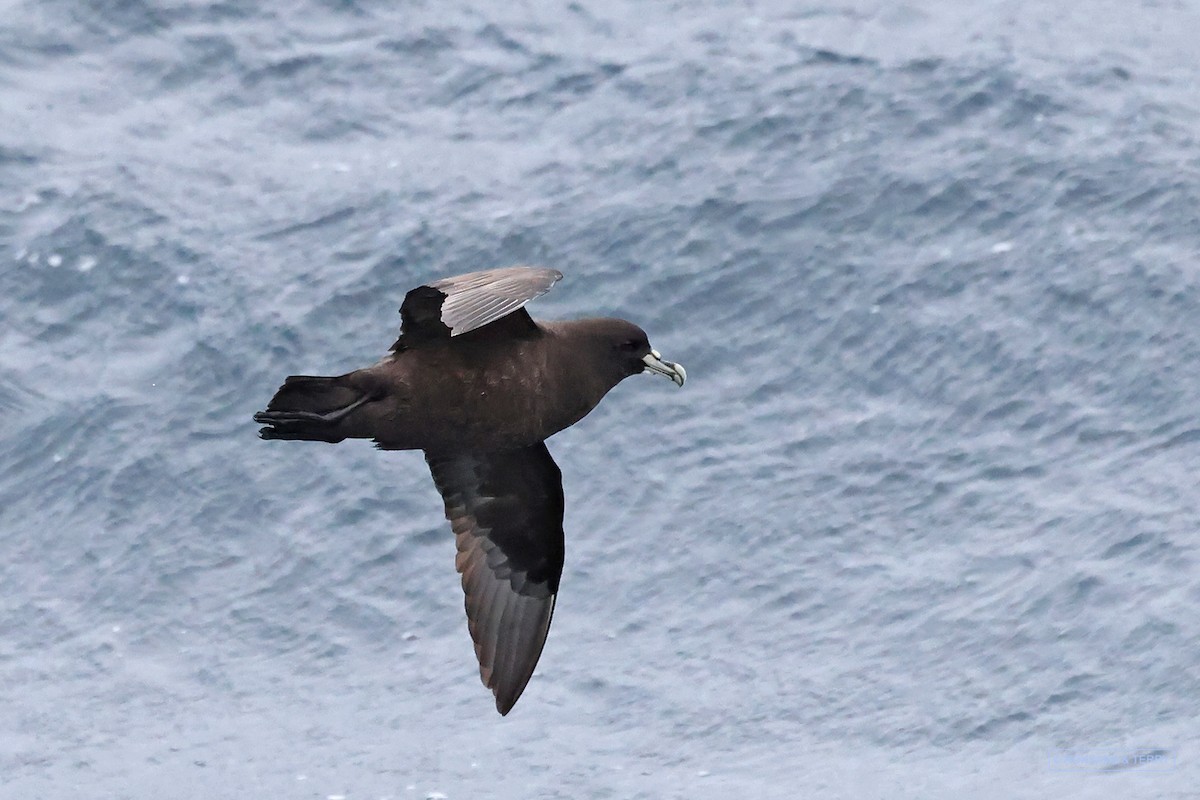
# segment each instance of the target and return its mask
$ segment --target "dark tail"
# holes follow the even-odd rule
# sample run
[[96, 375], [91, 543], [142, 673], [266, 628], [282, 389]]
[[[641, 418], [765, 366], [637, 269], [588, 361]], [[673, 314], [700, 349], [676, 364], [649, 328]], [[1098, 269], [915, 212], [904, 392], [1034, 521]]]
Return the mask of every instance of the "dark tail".
[[266, 426], [258, 431], [262, 439], [321, 441], [335, 443], [346, 438], [345, 428], [341, 423], [350, 413], [368, 401], [369, 397], [350, 383], [347, 377], [289, 376], [278, 390], [268, 405], [267, 410], [254, 414], [254, 420]]

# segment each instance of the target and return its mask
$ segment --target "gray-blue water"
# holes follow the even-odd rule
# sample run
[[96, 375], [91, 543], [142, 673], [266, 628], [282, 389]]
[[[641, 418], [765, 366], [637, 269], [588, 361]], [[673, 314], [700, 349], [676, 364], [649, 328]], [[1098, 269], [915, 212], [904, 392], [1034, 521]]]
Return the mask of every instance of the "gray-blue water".
[[[0, 12], [0, 790], [3, 798], [914, 798], [1185, 798], [1200, 786], [1200, 133], [1200, 8], [1188, 2], [786, 2], [425, 4], [368, 1], [15, 0]], [[287, 373], [337, 374], [373, 361], [393, 341], [403, 292], [430, 278], [514, 262], [558, 266], [567, 279], [530, 308], [537, 317], [621, 314], [644, 325], [658, 349], [690, 370], [684, 390], [650, 377], [627, 380], [589, 418], [549, 442], [564, 473], [568, 553], [557, 614], [538, 672], [511, 716], [500, 719], [478, 677], [442, 505], [419, 454], [258, 440], [252, 419]], [[1137, 767], [1103, 761], [1144, 753]]]

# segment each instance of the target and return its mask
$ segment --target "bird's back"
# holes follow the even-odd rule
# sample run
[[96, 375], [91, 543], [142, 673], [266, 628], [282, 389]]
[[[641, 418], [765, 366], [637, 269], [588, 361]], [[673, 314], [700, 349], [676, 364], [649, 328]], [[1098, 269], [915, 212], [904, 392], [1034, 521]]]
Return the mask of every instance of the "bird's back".
[[570, 322], [540, 326], [537, 335], [514, 339], [499, 339], [467, 335], [399, 351], [372, 366], [344, 376], [374, 398], [347, 420], [347, 437], [374, 438], [384, 449], [419, 449], [442, 452], [460, 450], [480, 452], [514, 449], [540, 442], [582, 418], [598, 403], [607, 389], [581, 375], [569, 344]]

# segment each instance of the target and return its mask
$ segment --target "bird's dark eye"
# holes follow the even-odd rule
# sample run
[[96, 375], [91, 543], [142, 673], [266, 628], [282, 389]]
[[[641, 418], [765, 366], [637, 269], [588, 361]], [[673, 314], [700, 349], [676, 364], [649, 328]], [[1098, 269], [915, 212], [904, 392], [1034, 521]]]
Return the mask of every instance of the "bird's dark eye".
[[638, 340], [631, 339], [623, 342], [619, 345], [620, 349], [627, 352], [634, 352], [640, 348], [641, 344]]

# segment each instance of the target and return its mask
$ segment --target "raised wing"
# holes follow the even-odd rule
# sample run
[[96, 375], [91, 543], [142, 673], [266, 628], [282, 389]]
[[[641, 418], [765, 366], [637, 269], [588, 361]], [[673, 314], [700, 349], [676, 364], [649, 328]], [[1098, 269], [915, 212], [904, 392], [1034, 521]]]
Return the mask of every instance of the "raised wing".
[[563, 497], [560, 472], [543, 442], [524, 449], [498, 453], [441, 455], [426, 452], [426, 459], [457, 539], [456, 569], [461, 573], [469, 631], [473, 640], [483, 683], [494, 692], [498, 712], [506, 715], [524, 690], [540, 657], [550, 625], [564, 558]]
[[405, 345], [429, 339], [456, 336], [479, 328], [520, 310], [526, 303], [549, 290], [563, 276], [558, 270], [532, 267], [509, 267], [472, 273], [435, 281], [410, 291], [401, 305], [402, 335], [392, 349], [401, 350]]

